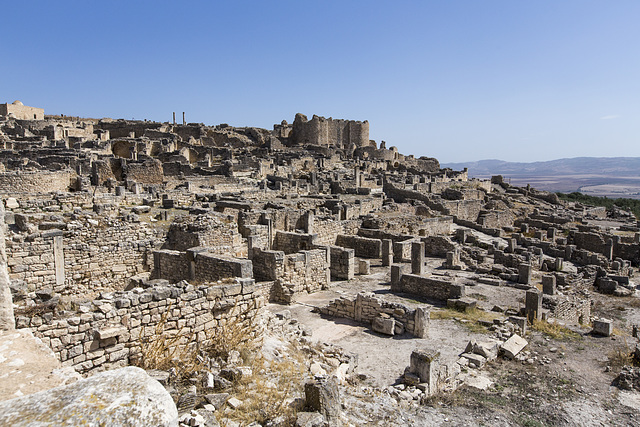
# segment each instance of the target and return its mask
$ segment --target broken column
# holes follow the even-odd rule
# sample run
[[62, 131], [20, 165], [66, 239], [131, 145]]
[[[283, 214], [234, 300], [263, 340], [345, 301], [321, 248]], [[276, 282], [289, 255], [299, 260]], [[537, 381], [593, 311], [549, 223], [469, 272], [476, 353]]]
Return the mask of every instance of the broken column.
[[394, 288], [395, 288], [400, 284], [400, 280], [402, 275], [402, 266], [397, 264], [393, 264], [395, 265], [391, 265], [391, 286], [392, 292]]
[[608, 261], [612, 261], [613, 259], [613, 251], [614, 243], [612, 239], [608, 239], [606, 243], [604, 251], [604, 255], [607, 259]]
[[525, 302], [525, 314], [527, 318], [530, 323], [541, 320], [542, 316], [542, 294], [539, 290], [535, 289], [530, 290], [526, 291]]
[[518, 267], [518, 282], [522, 284], [530, 284], [531, 282], [532, 271], [532, 267], [530, 263], [521, 263]]
[[412, 268], [412, 274], [420, 275], [424, 274], [424, 260], [425, 256], [424, 255], [425, 251], [423, 242], [412, 242], [412, 258], [411, 262]]
[[446, 268], [451, 269], [460, 269], [461, 265], [460, 264], [460, 249], [458, 248], [454, 248], [454, 250], [446, 253], [447, 260], [446, 261]]
[[555, 295], [556, 293], [556, 279], [555, 275], [546, 275], [542, 277], [543, 294], [551, 295]]
[[425, 338], [429, 335], [430, 317], [430, 309], [427, 307], [419, 307], [415, 309], [414, 321], [415, 325], [413, 334], [418, 338]]
[[438, 378], [438, 360], [440, 355], [438, 351], [418, 350], [414, 350], [411, 355], [410, 360], [410, 372], [416, 375], [420, 378], [420, 382], [425, 385], [425, 394], [428, 396], [437, 392]]
[[340, 417], [341, 409], [341, 405], [337, 380], [334, 376], [319, 378], [311, 382], [305, 384], [305, 400], [307, 408], [312, 411], [319, 412], [325, 416], [328, 421], [334, 421]]
[[384, 266], [388, 266], [392, 264], [393, 262], [393, 253], [392, 240], [388, 239], [383, 239], [382, 242], [382, 265]]

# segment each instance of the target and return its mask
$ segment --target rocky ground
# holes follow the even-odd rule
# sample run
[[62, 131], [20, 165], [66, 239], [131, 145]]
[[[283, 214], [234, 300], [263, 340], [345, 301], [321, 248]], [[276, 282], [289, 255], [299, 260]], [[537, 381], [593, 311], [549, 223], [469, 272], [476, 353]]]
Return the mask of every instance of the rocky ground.
[[[253, 358], [243, 354], [235, 364], [248, 364], [264, 374], [264, 378], [237, 382], [225, 393], [225, 399], [238, 398], [231, 404], [221, 405], [212, 413], [221, 425], [250, 425], [252, 421], [266, 425], [294, 425], [297, 419], [298, 425], [321, 425], [327, 418], [311, 418], [305, 403], [304, 384], [315, 376], [336, 375], [340, 397], [335, 400], [340, 415], [330, 420], [330, 425], [378, 425], [382, 426], [427, 425], [547, 426], [572, 425], [632, 426], [640, 424], [640, 392], [617, 389], [612, 383], [624, 365], [633, 362], [630, 356], [639, 340], [631, 336], [632, 327], [640, 318], [640, 300], [637, 296], [621, 298], [594, 294], [593, 315], [612, 318], [615, 326], [613, 337], [600, 337], [592, 334], [589, 325], [531, 326], [524, 336], [529, 343], [515, 359], [497, 358], [480, 369], [463, 368], [459, 389], [427, 396], [417, 388], [405, 385], [402, 376], [414, 349], [438, 349], [443, 359], [456, 359], [470, 340], [480, 341], [497, 337], [496, 328], [487, 328], [478, 323], [482, 316], [473, 318], [446, 308], [433, 306], [429, 337], [417, 338], [405, 335], [390, 337], [373, 332], [366, 326], [347, 319], [334, 319], [319, 315], [315, 309], [340, 295], [347, 295], [366, 290], [409, 305], [423, 302], [388, 293], [385, 275], [381, 267], [374, 267], [370, 276], [358, 276], [355, 280], [336, 283], [333, 289], [306, 295], [290, 306], [269, 304], [262, 319], [265, 331], [259, 348], [254, 349]], [[481, 302], [480, 307], [496, 304], [511, 308], [521, 303], [521, 289], [478, 285], [471, 290]], [[195, 426], [193, 415], [186, 415], [182, 420]], [[273, 393], [278, 389], [287, 383], [285, 393]]]

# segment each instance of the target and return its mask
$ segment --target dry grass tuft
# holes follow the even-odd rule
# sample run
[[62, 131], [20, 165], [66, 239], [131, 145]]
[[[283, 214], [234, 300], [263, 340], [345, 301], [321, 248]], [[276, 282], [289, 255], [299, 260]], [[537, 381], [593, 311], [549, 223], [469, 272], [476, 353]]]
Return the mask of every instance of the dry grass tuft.
[[[298, 408], [295, 399], [303, 395], [303, 383], [306, 377], [306, 369], [303, 353], [290, 343], [286, 352], [287, 356], [282, 359], [269, 360], [261, 355], [255, 356], [251, 362], [251, 375], [242, 377], [239, 383], [235, 385], [234, 396], [244, 403], [239, 408], [227, 411], [219, 416], [238, 422], [242, 425], [247, 425], [253, 422], [257, 422], [262, 425], [271, 422], [284, 426], [295, 425], [295, 416]], [[219, 419], [222, 426], [225, 420]]]
[[573, 340], [582, 339], [581, 335], [558, 323], [551, 323], [544, 321], [540, 321], [534, 320], [533, 324], [531, 325], [532, 329], [542, 333], [553, 339], [566, 340]]
[[487, 328], [478, 322], [482, 321], [493, 321], [493, 319], [500, 317], [500, 313], [491, 312], [475, 309], [471, 309], [464, 312], [449, 308], [444, 308], [437, 310], [431, 311], [430, 319], [441, 319], [458, 321], [472, 332], [479, 332], [477, 333], [487, 332]]
[[135, 360], [135, 364], [143, 369], [174, 370], [178, 379], [185, 379], [206, 368], [199, 356], [198, 346], [193, 333], [186, 333], [183, 329], [177, 330], [166, 330], [167, 317], [171, 310], [170, 304], [162, 316], [160, 320], [151, 333], [148, 333], [143, 326], [141, 334], [140, 356]]

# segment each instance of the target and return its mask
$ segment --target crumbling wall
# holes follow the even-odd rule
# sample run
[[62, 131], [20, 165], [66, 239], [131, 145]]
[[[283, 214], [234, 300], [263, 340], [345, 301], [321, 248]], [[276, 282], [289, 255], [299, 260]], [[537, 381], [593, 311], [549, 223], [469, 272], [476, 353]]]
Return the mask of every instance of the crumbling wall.
[[87, 295], [100, 290], [112, 290], [123, 289], [128, 283], [130, 277], [149, 269], [151, 251], [160, 246], [164, 238], [164, 231], [135, 223], [102, 220], [97, 225], [87, 222], [76, 221], [65, 231], [55, 230], [33, 233], [26, 238], [7, 241], [7, 252], [10, 280], [24, 282], [30, 291], [38, 289], [51, 288], [57, 293], [64, 295]]
[[273, 248], [275, 250], [279, 250], [283, 251], [287, 254], [293, 253], [305, 250], [309, 250], [313, 248], [316, 243], [316, 234], [307, 234], [281, 231], [277, 231], [274, 241]]
[[428, 308], [424, 307], [413, 309], [403, 304], [389, 302], [377, 297], [373, 293], [361, 292], [354, 297], [348, 297], [344, 296], [331, 301], [328, 305], [320, 308], [320, 313], [328, 316], [346, 318], [369, 324], [382, 315], [395, 319], [395, 325], [399, 334], [405, 331], [417, 337], [422, 338], [427, 336], [429, 328], [429, 319], [430, 313]]
[[0, 193], [8, 194], [9, 193], [44, 193], [60, 191], [66, 192], [71, 188], [76, 188], [77, 175], [71, 171], [66, 170], [64, 171], [27, 171], [29, 172], [15, 171], [0, 173]]
[[391, 286], [391, 291], [398, 293], [406, 293], [418, 296], [423, 298], [441, 301], [446, 301], [452, 298], [459, 298], [465, 296], [465, 286], [451, 281], [433, 277], [427, 277], [411, 274], [402, 274], [397, 284], [392, 281]]
[[[239, 322], [248, 325], [254, 317], [258, 308], [264, 305], [264, 299], [256, 294], [253, 280], [244, 280], [234, 283], [217, 286], [194, 286], [186, 284], [155, 287], [140, 291], [117, 292], [87, 304], [83, 310], [68, 317], [54, 319], [50, 314], [26, 316], [21, 314], [16, 317], [16, 327], [21, 328], [30, 328], [36, 336], [44, 342], [65, 365], [74, 367], [78, 372], [85, 373], [94, 370], [111, 369], [128, 365], [140, 356], [141, 340], [155, 336], [159, 324], [169, 337], [180, 333], [185, 339], [194, 338], [200, 346], [207, 346], [221, 333], [226, 324]], [[247, 327], [248, 333], [254, 332]]]
[[584, 299], [573, 296], [553, 295], [543, 295], [543, 308], [548, 309], [552, 317], [562, 320], [574, 323], [588, 323], [590, 319], [591, 309], [591, 299]]
[[159, 160], [148, 160], [144, 162], [137, 162], [127, 161], [124, 173], [126, 179], [135, 182], [145, 184], [162, 184], [164, 178], [164, 174], [162, 164]]
[[167, 239], [164, 247], [170, 249], [184, 251], [192, 247], [206, 246], [209, 252], [218, 254], [239, 256], [246, 255], [247, 251], [243, 238], [237, 230], [237, 225], [232, 221], [209, 214], [204, 215], [190, 216], [184, 216], [177, 218], [170, 226], [167, 235]]
[[354, 249], [356, 255], [354, 256], [366, 258], [381, 258], [382, 242], [380, 239], [375, 239], [356, 236], [338, 235], [336, 241], [337, 246]]

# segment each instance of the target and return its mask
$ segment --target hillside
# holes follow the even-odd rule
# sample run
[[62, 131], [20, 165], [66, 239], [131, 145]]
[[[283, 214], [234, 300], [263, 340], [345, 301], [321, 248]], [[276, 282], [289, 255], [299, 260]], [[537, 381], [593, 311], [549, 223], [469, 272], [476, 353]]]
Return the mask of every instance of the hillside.
[[445, 163], [441, 166], [457, 170], [468, 168], [470, 177], [487, 178], [493, 175], [503, 175], [512, 185], [525, 185], [530, 184], [534, 187], [542, 190], [567, 192], [580, 191], [586, 194], [598, 196], [640, 198], [640, 157], [614, 157], [606, 158], [584, 157], [578, 157], [540, 162], [508, 162], [494, 159], [463, 163]]

